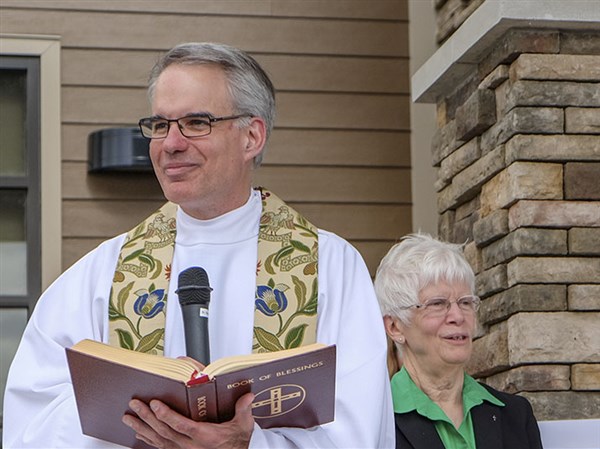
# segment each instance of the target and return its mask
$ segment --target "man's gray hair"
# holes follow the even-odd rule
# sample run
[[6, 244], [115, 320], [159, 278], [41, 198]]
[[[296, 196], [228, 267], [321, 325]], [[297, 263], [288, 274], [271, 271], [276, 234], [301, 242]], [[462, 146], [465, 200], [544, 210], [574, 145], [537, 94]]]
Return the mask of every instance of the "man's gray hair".
[[[184, 64], [189, 65], [212, 64], [222, 67], [228, 82], [228, 87], [235, 110], [232, 114], [245, 114], [262, 118], [266, 123], [267, 140], [272, 130], [275, 116], [275, 89], [268, 75], [255, 59], [245, 52], [234, 47], [223, 44], [207, 42], [209, 43], [187, 43], [179, 45], [171, 49], [157, 61], [150, 74], [148, 94], [151, 101], [153, 97], [157, 81], [162, 72], [172, 64]], [[255, 167], [261, 165], [264, 149], [254, 160]], [[245, 119], [240, 119], [243, 125]]]
[[443, 281], [450, 283], [466, 283], [474, 294], [475, 284], [475, 275], [464, 255], [462, 249], [463, 245], [454, 244], [440, 241], [427, 234], [412, 234], [402, 238], [400, 242], [394, 245], [382, 260], [377, 270], [374, 285], [383, 316], [388, 315], [399, 318], [404, 324], [409, 324], [413, 309], [403, 309], [401, 308], [419, 303], [419, 294], [422, 289], [430, 285]]

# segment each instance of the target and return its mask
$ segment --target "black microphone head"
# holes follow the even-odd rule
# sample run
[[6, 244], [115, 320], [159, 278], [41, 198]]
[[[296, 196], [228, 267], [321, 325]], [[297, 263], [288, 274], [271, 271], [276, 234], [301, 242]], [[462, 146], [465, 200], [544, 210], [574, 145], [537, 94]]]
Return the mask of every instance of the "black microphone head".
[[212, 289], [209, 285], [208, 275], [204, 269], [200, 267], [191, 267], [184, 270], [179, 274], [178, 281], [178, 288], [176, 291], [179, 297], [179, 301], [181, 305], [194, 304], [205, 304], [207, 305], [210, 300], [210, 293]]

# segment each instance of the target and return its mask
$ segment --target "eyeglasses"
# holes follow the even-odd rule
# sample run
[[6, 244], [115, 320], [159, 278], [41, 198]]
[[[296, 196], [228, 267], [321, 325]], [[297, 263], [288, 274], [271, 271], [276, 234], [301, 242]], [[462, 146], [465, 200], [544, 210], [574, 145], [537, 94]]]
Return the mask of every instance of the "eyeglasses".
[[481, 301], [479, 297], [474, 295], [468, 295], [451, 302], [449, 299], [441, 297], [432, 298], [422, 303], [401, 307], [404, 310], [411, 308], [415, 308], [419, 310], [422, 310], [429, 315], [436, 316], [441, 316], [448, 313], [452, 304], [456, 303], [460, 310], [467, 313], [475, 313], [479, 308]]
[[171, 123], [176, 122], [181, 133], [185, 137], [189, 138], [206, 136], [210, 134], [212, 130], [212, 124], [221, 121], [237, 119], [243, 117], [250, 117], [251, 115], [247, 114], [243, 114], [220, 117], [212, 117], [206, 114], [191, 114], [187, 116], [175, 119], [168, 119], [157, 117], [142, 118], [139, 122], [139, 127], [143, 136], [150, 139], [163, 139], [167, 137]]

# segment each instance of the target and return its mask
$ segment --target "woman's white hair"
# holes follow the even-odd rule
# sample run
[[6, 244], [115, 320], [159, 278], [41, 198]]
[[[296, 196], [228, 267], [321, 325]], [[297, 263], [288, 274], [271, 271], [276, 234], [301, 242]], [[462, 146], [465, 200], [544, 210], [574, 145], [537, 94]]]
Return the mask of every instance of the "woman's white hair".
[[374, 285], [383, 316], [387, 315], [399, 318], [404, 324], [409, 324], [413, 309], [401, 308], [419, 303], [419, 294], [422, 289], [430, 285], [443, 281], [450, 283], [466, 283], [474, 293], [475, 285], [475, 275], [463, 253], [463, 245], [449, 243], [438, 240], [427, 234], [416, 233], [408, 235], [402, 238], [400, 242], [394, 245], [382, 260], [377, 270]]

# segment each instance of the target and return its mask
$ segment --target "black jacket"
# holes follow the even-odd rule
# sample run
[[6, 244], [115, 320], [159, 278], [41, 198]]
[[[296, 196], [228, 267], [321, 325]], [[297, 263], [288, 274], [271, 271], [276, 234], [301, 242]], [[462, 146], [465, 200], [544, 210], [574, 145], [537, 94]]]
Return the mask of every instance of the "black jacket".
[[[485, 401], [481, 404], [471, 409], [471, 413], [477, 449], [542, 449], [541, 439], [539, 429], [530, 404], [525, 398], [515, 395], [504, 393], [484, 385], [492, 394], [504, 403], [505, 407], [500, 407]], [[433, 421], [420, 415], [415, 411], [407, 413], [395, 413], [396, 435], [396, 449], [445, 449], [437, 433]]]

